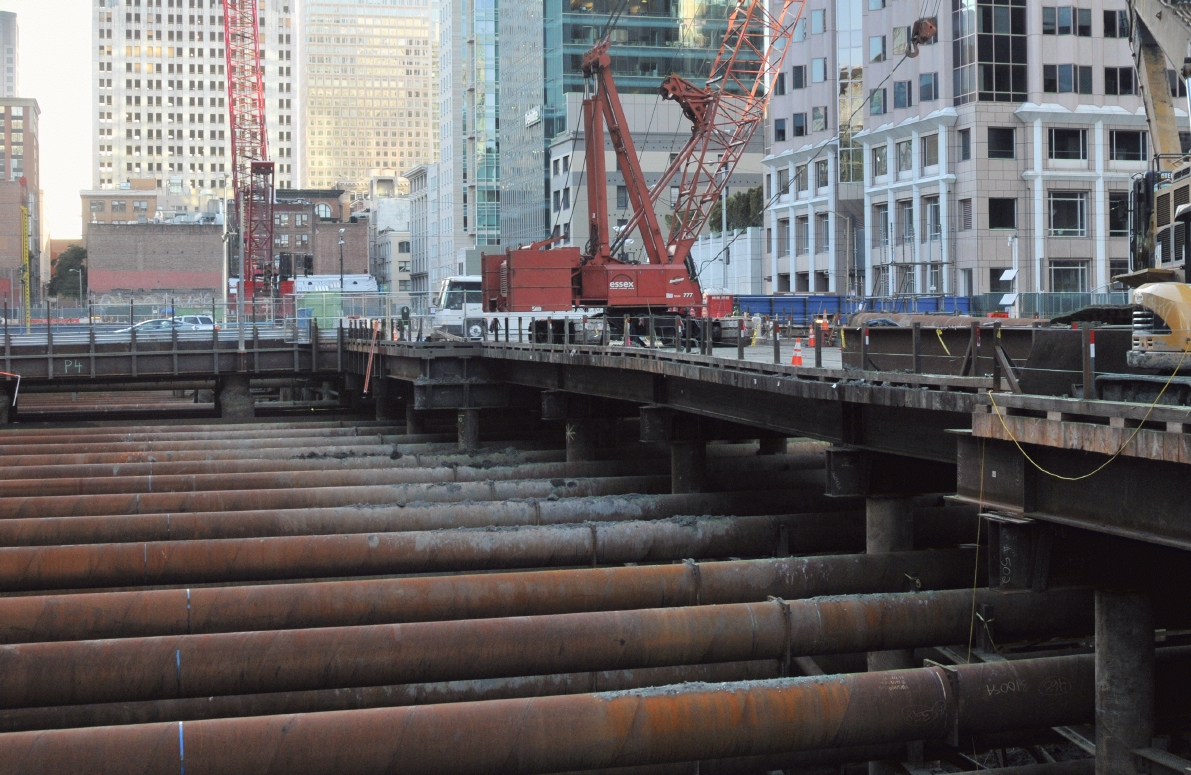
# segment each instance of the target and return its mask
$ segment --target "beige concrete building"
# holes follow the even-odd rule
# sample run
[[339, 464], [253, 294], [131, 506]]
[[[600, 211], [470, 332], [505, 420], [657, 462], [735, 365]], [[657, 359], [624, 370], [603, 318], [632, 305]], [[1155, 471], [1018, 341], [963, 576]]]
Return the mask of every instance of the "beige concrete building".
[[982, 304], [1012, 292], [1105, 292], [1128, 261], [1127, 192], [1131, 176], [1146, 169], [1148, 139], [1128, 41], [1128, 16], [1123, 5], [1096, 1], [1089, 7], [1053, 6], [1016, 0], [995, 5], [991, 0], [959, 0], [940, 14], [937, 39], [922, 46], [917, 58], [906, 58], [908, 32], [917, 8], [882, 0], [811, 0], [803, 13], [782, 73], [775, 84], [767, 136], [767, 290], [895, 297], [989, 294]]
[[345, 188], [361, 199], [367, 194], [370, 172], [379, 168], [393, 168], [400, 176], [421, 164], [439, 159], [439, 120], [436, 77], [438, 42], [430, 3], [422, 0], [399, 3], [362, 3], [343, 0], [304, 0], [301, 12], [304, 32], [299, 50], [305, 70], [300, 84], [305, 136], [305, 185], [314, 188]]
[[[49, 255], [42, 252], [42, 193], [40, 189], [39, 148], [39, 123], [40, 111], [36, 99], [0, 98], [0, 296], [8, 300], [11, 307], [19, 305], [24, 279], [23, 269], [26, 254], [29, 258], [30, 290], [31, 299], [35, 302], [40, 298], [41, 289], [49, 280]], [[27, 218], [27, 242], [22, 242], [22, 221]]]

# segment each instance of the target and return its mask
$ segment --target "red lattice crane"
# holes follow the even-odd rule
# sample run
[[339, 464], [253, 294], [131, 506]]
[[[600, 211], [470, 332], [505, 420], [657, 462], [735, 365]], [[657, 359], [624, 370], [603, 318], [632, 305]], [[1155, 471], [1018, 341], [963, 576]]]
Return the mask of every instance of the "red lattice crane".
[[[703, 302], [696, 269], [690, 258], [691, 247], [754, 135], [765, 119], [773, 79], [781, 71], [791, 34], [801, 15], [805, 0], [741, 0], [728, 14], [726, 35], [703, 88], [672, 74], [660, 86], [661, 97], [677, 101], [692, 124], [692, 135], [653, 187], [646, 185], [612, 75], [607, 37], [584, 56], [583, 71], [595, 89], [583, 102], [590, 239], [584, 251], [577, 247], [547, 248], [557, 238], [483, 258], [483, 290], [485, 310], [514, 312], [562, 310], [577, 307], [602, 307], [619, 315], [664, 310], [696, 315]], [[604, 125], [624, 176], [633, 215], [613, 241], [609, 225], [604, 157]], [[664, 236], [655, 211], [655, 203], [679, 175], [678, 196], [668, 234]], [[630, 263], [614, 258], [633, 231], [639, 232], [648, 263]]]
[[240, 227], [242, 272], [244, 279], [244, 298], [249, 300], [264, 290], [267, 294], [272, 284], [272, 255], [274, 164], [267, 160], [267, 129], [257, 0], [223, 0], [233, 183], [236, 207], [235, 216]]

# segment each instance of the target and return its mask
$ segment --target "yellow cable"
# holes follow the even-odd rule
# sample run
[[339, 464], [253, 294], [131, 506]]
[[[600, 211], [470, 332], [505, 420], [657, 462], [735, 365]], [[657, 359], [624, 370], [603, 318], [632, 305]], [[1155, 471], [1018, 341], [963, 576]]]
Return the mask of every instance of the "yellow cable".
[[951, 356], [950, 350], [947, 347], [943, 339], [942, 334], [943, 332], [941, 328], [936, 328], [936, 333], [941, 345], [946, 353], [947, 356]]
[[[1115, 460], [1135, 438], [1180, 370], [1189, 350], [1184, 350], [1178, 364], [1142, 419], [1129, 437], [1108, 460], [1089, 473], [1080, 476], [1070, 477], [1054, 473], [1043, 468], [1029, 456], [1007, 425], [1003, 415], [995, 401], [994, 393], [990, 390], [989, 395], [993, 409], [1005, 431], [1026, 460], [1039, 471], [1049, 476], [1063, 481], [1074, 482], [1089, 478], [1098, 473]], [[1090, 386], [1085, 386], [1085, 395], [1090, 391]], [[983, 488], [983, 475], [981, 484]]]

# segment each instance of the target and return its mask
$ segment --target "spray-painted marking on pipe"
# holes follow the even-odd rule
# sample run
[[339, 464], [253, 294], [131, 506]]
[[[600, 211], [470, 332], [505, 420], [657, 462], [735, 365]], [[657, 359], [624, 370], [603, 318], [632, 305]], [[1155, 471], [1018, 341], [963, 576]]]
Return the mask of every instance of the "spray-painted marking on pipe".
[[187, 633], [191, 634], [191, 592], [188, 587], [186, 590], [186, 596], [187, 604], [186, 602], [187, 616]]
[[180, 774], [181, 775], [185, 775], [184, 752], [184, 731], [183, 722], [179, 721], [178, 723], [179, 739]]
[[176, 671], [177, 693], [178, 698], [182, 696], [182, 681], [181, 662], [180, 649], [176, 649]]

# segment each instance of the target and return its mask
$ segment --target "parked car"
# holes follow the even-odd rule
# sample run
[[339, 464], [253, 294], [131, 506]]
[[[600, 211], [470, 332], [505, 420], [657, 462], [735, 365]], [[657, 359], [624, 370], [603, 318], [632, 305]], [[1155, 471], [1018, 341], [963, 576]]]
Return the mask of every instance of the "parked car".
[[115, 333], [128, 333], [134, 329], [138, 335], [150, 333], [156, 333], [169, 332], [174, 329], [183, 330], [175, 319], [167, 318], [162, 318], [143, 321], [132, 326], [119, 329]]
[[219, 330], [219, 326], [215, 322], [212, 316], [208, 315], [199, 314], [197, 315], [184, 315], [174, 318], [179, 331], [210, 331]]

